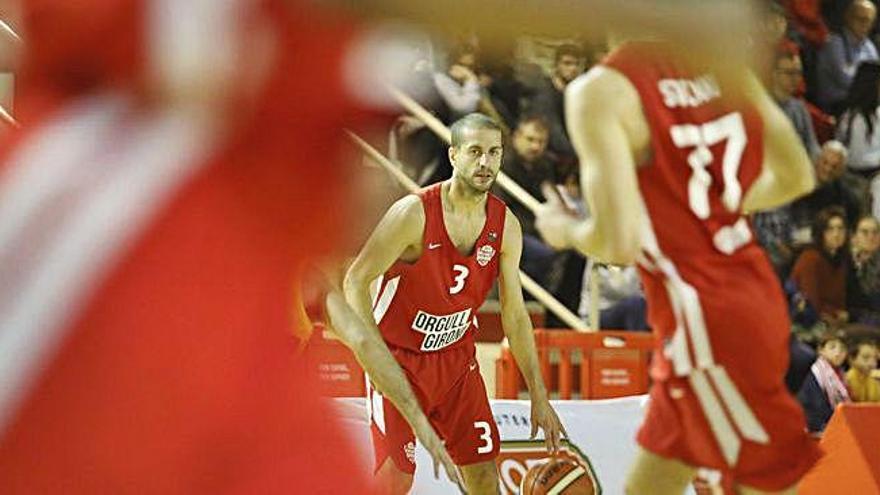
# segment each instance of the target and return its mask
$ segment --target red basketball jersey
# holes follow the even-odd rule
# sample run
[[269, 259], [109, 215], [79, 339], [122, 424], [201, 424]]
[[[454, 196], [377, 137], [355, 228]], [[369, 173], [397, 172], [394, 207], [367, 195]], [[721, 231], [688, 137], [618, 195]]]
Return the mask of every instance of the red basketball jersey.
[[779, 491], [794, 484], [820, 456], [815, 444], [805, 433], [803, 412], [784, 385], [783, 377], [788, 364], [789, 317], [780, 285], [742, 212], [742, 199], [760, 173], [763, 161], [763, 124], [754, 106], [705, 71], [682, 60], [671, 45], [659, 43], [631, 43], [614, 52], [604, 64], [622, 73], [637, 89], [650, 130], [651, 157], [637, 172], [646, 220], [642, 225], [642, 253], [639, 263], [649, 310], [649, 321], [658, 339], [652, 370], [653, 382], [648, 412], [636, 439], [644, 448], [661, 456], [679, 459], [690, 465], [722, 470], [738, 483], [769, 491]]
[[[603, 64], [622, 73], [637, 89], [650, 130], [652, 151], [650, 160], [637, 171], [647, 219], [643, 234], [643, 255], [640, 260], [652, 325], [664, 337], [671, 337], [677, 325], [676, 312], [682, 321], [703, 317], [687, 309], [698, 298], [704, 313], [707, 306], [727, 306], [772, 315], [773, 327], [788, 328], [783, 299], [769, 262], [756, 241], [748, 221], [742, 214], [743, 197], [760, 173], [763, 160], [763, 124], [755, 108], [720, 84], [713, 75], [676, 57], [673, 46], [661, 43], [640, 42], [626, 44], [610, 56]], [[698, 337], [692, 346], [692, 357], [698, 366], [711, 364], [711, 352], [706, 352]], [[694, 363], [682, 356], [677, 364], [679, 374], [684, 374]], [[705, 326], [696, 322], [689, 326]]]
[[473, 345], [474, 338], [470, 328], [477, 328], [476, 312], [483, 303], [498, 274], [506, 208], [501, 200], [489, 193], [486, 208], [486, 221], [471, 254], [467, 256], [461, 254], [450, 239], [444, 223], [440, 183], [419, 192], [425, 213], [425, 227], [422, 242], [422, 254], [413, 264], [398, 260], [382, 277], [373, 306], [375, 319], [387, 344], [414, 351], [432, 352], [464, 345]]

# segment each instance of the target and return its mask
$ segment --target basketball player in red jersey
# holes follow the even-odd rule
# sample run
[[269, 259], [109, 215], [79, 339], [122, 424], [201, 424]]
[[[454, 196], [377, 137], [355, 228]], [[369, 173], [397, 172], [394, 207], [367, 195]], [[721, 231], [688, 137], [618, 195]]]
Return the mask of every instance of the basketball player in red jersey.
[[[350, 268], [345, 281], [346, 298], [365, 321], [375, 323], [412, 384], [422, 406], [445, 441], [452, 458], [459, 467], [469, 494], [497, 494], [498, 478], [494, 461], [499, 449], [499, 437], [475, 357], [474, 333], [477, 329], [476, 312], [499, 276], [503, 327], [529, 388], [532, 401], [532, 434], [542, 427], [550, 451], [557, 451], [563, 426], [549, 403], [538, 366], [529, 317], [524, 307], [518, 271], [522, 243], [519, 223], [500, 200], [488, 193], [501, 166], [502, 138], [500, 127], [485, 115], [471, 114], [452, 124], [452, 144], [448, 152], [455, 171], [451, 179], [399, 200], [389, 209]], [[369, 400], [377, 473], [380, 486], [391, 493], [406, 493], [411, 485], [415, 468], [413, 434], [396, 409], [373, 391]], [[381, 276], [375, 303], [371, 304], [368, 285]]]
[[573, 82], [566, 95], [569, 131], [581, 161], [583, 187], [593, 215], [590, 219], [574, 218], [556, 201], [549, 202], [537, 218], [539, 231], [555, 246], [573, 246], [590, 256], [614, 263], [638, 262], [649, 305], [649, 320], [657, 338], [650, 406], [637, 439], [641, 447], [627, 484], [627, 493], [681, 494], [698, 467], [721, 471], [739, 493], [793, 493], [794, 485], [819, 457], [818, 449], [806, 435], [803, 413], [784, 387], [783, 377], [788, 361], [789, 322], [781, 288], [743, 213], [781, 205], [811, 190], [814, 184], [810, 161], [790, 124], [754, 77], [744, 68], [739, 76], [721, 77], [681, 55], [686, 51], [665, 42], [626, 42], [597, 67]]

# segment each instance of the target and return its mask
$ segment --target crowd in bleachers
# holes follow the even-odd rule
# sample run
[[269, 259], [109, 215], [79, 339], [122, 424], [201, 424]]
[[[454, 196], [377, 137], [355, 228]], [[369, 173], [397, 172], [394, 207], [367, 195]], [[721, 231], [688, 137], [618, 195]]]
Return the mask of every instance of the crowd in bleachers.
[[[764, 38], [753, 43], [765, 43], [772, 56], [759, 75], [796, 130], [815, 165], [817, 187], [812, 193], [780, 208], [751, 216], [753, 228], [777, 273], [788, 298], [793, 322], [793, 343], [812, 362], [816, 355], [804, 350], [813, 345], [819, 353], [809, 386], [823, 390], [824, 405], [833, 404], [835, 385], [828, 372], [844, 381], [842, 374], [848, 347], [854, 363], [865, 349], [873, 349], [876, 369], [876, 346], [855, 343], [876, 341], [880, 335], [880, 107], [880, 64], [877, 7], [873, 0], [784, 1], [769, 4]], [[441, 50], [436, 44], [424, 52], [433, 55], [417, 68], [424, 87], [417, 99], [445, 124], [476, 110], [495, 118], [509, 133], [502, 170], [538, 200], [545, 200], [541, 185], [550, 184], [575, 207], [589, 215], [579, 194], [577, 160], [567, 135], [564, 113], [564, 87], [603, 56], [607, 48], [566, 40], [522, 39], [517, 45], [501, 49], [492, 46], [491, 57], [483, 57], [478, 37], [471, 35]], [[521, 267], [571, 309], [586, 317], [597, 306], [601, 329], [647, 330], [644, 299], [633, 267], [593, 266], [575, 252], [555, 252], [539, 238], [531, 211], [496, 187], [523, 225], [524, 249]], [[393, 154], [424, 185], [450, 176], [445, 144], [413, 116], [401, 116], [392, 132]], [[827, 358], [828, 335], [842, 347], [843, 358]], [[851, 384], [852, 397], [880, 400], [876, 392], [857, 394]]]

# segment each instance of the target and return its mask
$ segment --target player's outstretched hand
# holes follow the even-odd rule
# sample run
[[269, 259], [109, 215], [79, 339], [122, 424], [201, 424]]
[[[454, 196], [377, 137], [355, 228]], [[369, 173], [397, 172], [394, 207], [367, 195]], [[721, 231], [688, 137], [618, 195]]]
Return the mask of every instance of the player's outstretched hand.
[[568, 439], [568, 435], [562, 423], [557, 414], [550, 404], [548, 400], [531, 400], [531, 432], [530, 439], [536, 436], [539, 426], [544, 433], [546, 446], [549, 453], [554, 455], [559, 452], [561, 445], [561, 439], [564, 435]]
[[440, 478], [440, 466], [442, 465], [450, 481], [456, 484], [461, 493], [465, 493], [462, 479], [458, 470], [448, 453], [443, 442], [429, 425], [424, 431], [417, 433], [419, 441], [430, 455], [432, 459], [435, 480]]
[[571, 246], [571, 234], [578, 219], [565, 204], [560, 196], [558, 191], [546, 183], [542, 188], [546, 200], [535, 213], [535, 226], [545, 242], [555, 249], [564, 249]]

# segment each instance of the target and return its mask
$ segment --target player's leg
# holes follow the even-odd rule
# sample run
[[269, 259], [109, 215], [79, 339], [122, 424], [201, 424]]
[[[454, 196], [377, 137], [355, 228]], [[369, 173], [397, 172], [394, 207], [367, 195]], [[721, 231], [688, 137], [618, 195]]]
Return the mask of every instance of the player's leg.
[[797, 492], [797, 486], [793, 486], [788, 488], [781, 491], [776, 491], [770, 492], [752, 488], [742, 485], [738, 485], [735, 492], [739, 495], [795, 495]]
[[439, 403], [436, 412], [435, 423], [438, 430], [445, 440], [451, 458], [460, 467], [467, 492], [471, 494], [498, 494], [499, 478], [495, 462], [500, 448], [500, 438], [488, 400], [484, 383], [476, 362], [472, 356], [465, 356], [469, 358], [458, 364], [464, 368], [466, 373]]
[[695, 468], [675, 459], [664, 458], [639, 447], [635, 462], [628, 476], [625, 490], [627, 495], [636, 495], [649, 493], [659, 495], [681, 495], [693, 479], [696, 472]]
[[499, 487], [499, 480], [496, 463], [492, 460], [466, 465], [459, 466], [468, 495], [497, 495]]
[[399, 469], [390, 458], [387, 458], [376, 471], [376, 486], [379, 493], [383, 495], [404, 495], [408, 494], [412, 486], [414, 477], [413, 473], [408, 473]]
[[376, 480], [379, 493], [386, 495], [402, 495], [408, 493], [412, 485], [415, 468], [415, 437], [412, 429], [392, 403], [371, 387], [368, 387], [368, 407], [372, 440], [374, 449], [376, 468]]

